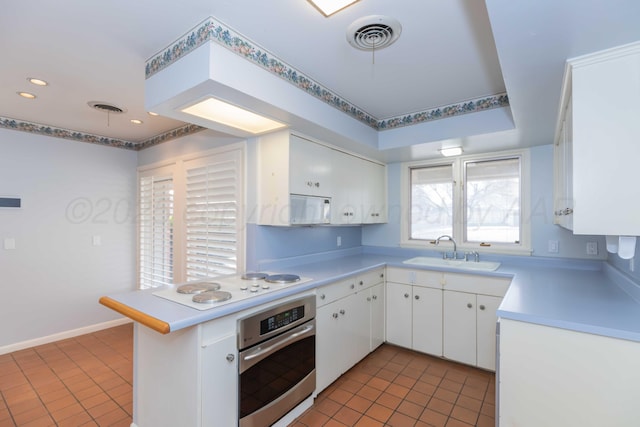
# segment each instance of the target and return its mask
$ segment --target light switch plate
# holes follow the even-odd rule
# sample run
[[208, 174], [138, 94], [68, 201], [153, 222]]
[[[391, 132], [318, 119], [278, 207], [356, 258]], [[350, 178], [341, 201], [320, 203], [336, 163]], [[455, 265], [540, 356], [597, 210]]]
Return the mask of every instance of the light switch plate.
[[548, 252], [551, 253], [558, 253], [559, 251], [559, 242], [556, 240], [549, 240], [548, 243]]

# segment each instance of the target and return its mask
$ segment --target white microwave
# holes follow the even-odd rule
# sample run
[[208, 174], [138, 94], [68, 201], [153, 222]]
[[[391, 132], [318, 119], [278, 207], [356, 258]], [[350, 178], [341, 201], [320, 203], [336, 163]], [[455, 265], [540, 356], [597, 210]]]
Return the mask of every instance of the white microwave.
[[331, 207], [331, 198], [314, 196], [290, 194], [290, 225], [297, 225], [329, 224], [331, 216], [330, 205]]

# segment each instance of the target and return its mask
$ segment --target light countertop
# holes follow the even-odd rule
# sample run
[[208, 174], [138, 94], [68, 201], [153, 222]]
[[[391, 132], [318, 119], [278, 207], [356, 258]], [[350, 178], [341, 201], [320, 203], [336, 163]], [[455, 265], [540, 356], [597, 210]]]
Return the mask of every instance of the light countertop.
[[640, 342], [640, 302], [625, 290], [638, 285], [620, 282], [625, 280], [608, 264], [601, 262], [582, 263], [562, 262], [553, 262], [537, 259], [528, 259], [512, 263], [503, 262], [499, 269], [493, 272], [483, 272], [444, 268], [426, 268], [415, 265], [403, 264], [404, 260], [412, 257], [362, 253], [328, 260], [288, 265], [285, 271], [314, 279], [305, 283], [208, 310], [197, 310], [151, 295], [158, 289], [135, 291], [111, 295], [101, 298], [101, 303], [136, 320], [151, 319], [167, 327], [165, 333], [192, 326], [282, 298], [303, 292], [377, 268], [388, 266], [416, 269], [427, 269], [458, 273], [500, 276], [512, 278], [512, 282], [497, 313], [498, 317]]

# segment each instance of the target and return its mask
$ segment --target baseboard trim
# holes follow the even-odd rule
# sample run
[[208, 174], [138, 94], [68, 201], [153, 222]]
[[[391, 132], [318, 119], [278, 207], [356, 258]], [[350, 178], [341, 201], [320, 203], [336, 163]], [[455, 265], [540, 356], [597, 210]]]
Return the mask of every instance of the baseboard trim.
[[30, 340], [20, 342], [0, 347], [0, 355], [9, 353], [61, 340], [102, 330], [132, 322], [130, 318], [123, 317], [123, 318], [87, 326], [80, 328], [62, 332]]

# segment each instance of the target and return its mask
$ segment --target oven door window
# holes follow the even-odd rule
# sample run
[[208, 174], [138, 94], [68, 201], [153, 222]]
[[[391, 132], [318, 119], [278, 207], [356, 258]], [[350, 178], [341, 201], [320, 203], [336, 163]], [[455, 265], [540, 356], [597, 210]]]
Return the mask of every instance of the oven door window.
[[286, 393], [294, 387], [315, 369], [315, 334], [289, 345], [270, 355], [247, 370], [240, 374], [240, 401], [239, 416], [243, 418], [262, 408]]

